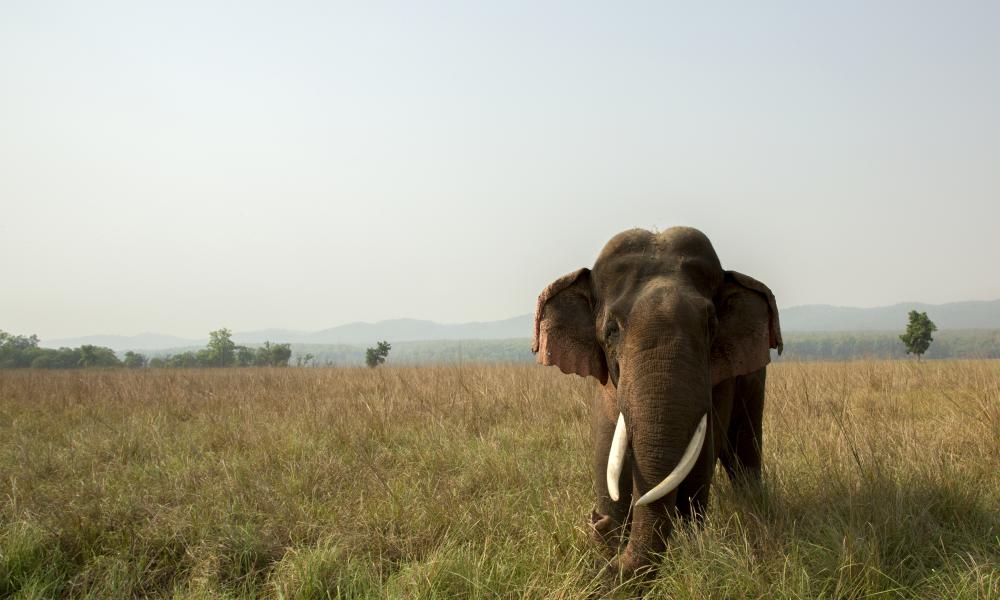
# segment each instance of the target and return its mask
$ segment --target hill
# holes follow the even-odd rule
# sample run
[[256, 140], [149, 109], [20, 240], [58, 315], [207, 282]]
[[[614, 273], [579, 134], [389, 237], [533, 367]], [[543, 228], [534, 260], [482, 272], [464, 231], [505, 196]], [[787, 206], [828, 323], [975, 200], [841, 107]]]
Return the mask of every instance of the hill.
[[[777, 361], [847, 360], [863, 358], [905, 358], [906, 354], [897, 332], [871, 331], [837, 332], [803, 332], [791, 331], [784, 336], [785, 348], [782, 357], [772, 356]], [[534, 362], [534, 356], [530, 350], [531, 339], [527, 337], [489, 340], [441, 340], [398, 342], [392, 344], [389, 360], [392, 364], [500, 363]], [[1000, 329], [992, 330], [950, 330], [935, 332], [935, 339], [925, 357], [931, 359], [962, 358], [1000, 358]], [[365, 345], [296, 343], [292, 342], [292, 364], [309, 353], [313, 358], [312, 365], [359, 366], [364, 364]], [[150, 352], [154, 357], [200, 349], [192, 346]]]
[[[395, 345], [406, 342], [496, 340], [531, 337], [534, 317], [529, 313], [503, 320], [449, 324], [443, 324], [428, 320], [404, 319], [383, 320], [375, 323], [355, 322], [313, 332], [283, 329], [267, 329], [233, 333], [233, 340], [240, 344], [255, 345], [266, 341], [302, 345], [332, 345], [367, 346], [384, 339]], [[1000, 300], [959, 302], [936, 305], [914, 302], [874, 308], [839, 307], [828, 305], [805, 305], [781, 309], [781, 324], [783, 332], [899, 332], [904, 329], [909, 310], [925, 311], [941, 330], [1000, 329]], [[119, 353], [128, 350], [159, 352], [180, 348], [203, 347], [208, 339], [187, 339], [175, 336], [149, 333], [133, 336], [98, 335], [74, 338], [44, 340], [39, 344], [44, 347], [74, 347], [86, 344], [110, 347]]]
[[180, 347], [191, 346], [204, 346], [206, 339], [200, 340], [183, 338], [176, 336], [152, 333], [143, 333], [132, 336], [112, 335], [92, 335], [79, 337], [45, 340], [39, 341], [39, 346], [46, 348], [77, 347], [84, 345], [90, 345], [106, 347], [119, 352], [123, 352], [127, 350], [163, 350]]
[[[235, 332], [232, 337], [234, 342], [248, 345], [259, 344], [268, 341], [277, 343], [343, 345], [370, 345], [379, 340], [388, 340], [393, 343], [435, 340], [483, 340], [517, 338], [531, 335], [533, 319], [532, 315], [527, 314], [503, 320], [454, 324], [442, 324], [427, 320], [407, 319], [392, 319], [374, 323], [356, 322], [314, 332], [280, 329], [268, 329], [244, 332]], [[143, 333], [135, 336], [97, 335], [71, 338], [43, 340], [39, 344], [44, 347], [75, 347], [85, 344], [104, 346], [119, 352], [137, 350], [159, 353], [204, 346], [208, 339], [187, 339], [174, 336]]]
[[910, 310], [926, 312], [939, 329], [1000, 329], [1000, 299], [991, 301], [976, 301], [958, 302], [936, 305], [916, 302], [900, 303], [889, 306], [869, 308], [840, 307], [828, 305], [804, 305], [780, 309], [782, 331], [876, 331], [903, 330]]
[[454, 340], [499, 339], [521, 337], [530, 334], [533, 323], [532, 315], [526, 314], [504, 320], [484, 322], [473, 322], [461, 324], [440, 324], [432, 321], [409, 319], [396, 319], [370, 323], [356, 322], [312, 333], [294, 341], [309, 343], [370, 344], [377, 340], [385, 339], [395, 342], [405, 342], [431, 340]]

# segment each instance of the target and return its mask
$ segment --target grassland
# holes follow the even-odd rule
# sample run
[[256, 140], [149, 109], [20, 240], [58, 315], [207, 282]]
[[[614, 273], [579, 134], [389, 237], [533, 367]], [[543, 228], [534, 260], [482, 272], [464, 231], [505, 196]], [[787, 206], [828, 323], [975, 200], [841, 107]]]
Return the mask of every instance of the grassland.
[[[587, 406], [594, 384], [541, 367], [518, 365], [340, 369], [263, 369], [40, 372], [0, 371], [0, 597], [329, 598], [533, 598], [626, 597], [637, 589], [599, 577], [600, 558], [583, 528], [592, 503]], [[765, 429], [766, 488], [758, 498], [739, 498], [720, 475], [707, 522], [699, 529], [684, 528], [674, 536], [648, 596], [676, 598], [998, 598], [1000, 589], [1000, 362], [938, 362], [779, 363], [770, 370]]]

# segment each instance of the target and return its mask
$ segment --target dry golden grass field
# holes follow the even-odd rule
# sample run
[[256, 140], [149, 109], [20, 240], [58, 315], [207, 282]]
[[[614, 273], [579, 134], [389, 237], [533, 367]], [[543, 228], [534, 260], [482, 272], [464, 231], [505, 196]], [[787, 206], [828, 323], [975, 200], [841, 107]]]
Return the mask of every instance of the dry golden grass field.
[[[0, 372], [0, 597], [31, 598], [359, 598], [542, 598], [627, 597], [638, 588], [599, 576], [600, 557], [583, 527], [593, 502], [587, 405], [595, 384], [548, 368], [521, 365], [346, 369], [254, 369], [43, 372], [34, 370]], [[707, 520], [700, 528], [684, 527], [674, 535], [655, 580], [644, 589], [651, 598], [1000, 598], [1000, 361], [781, 363], [770, 368], [765, 416], [765, 488], [758, 497], [737, 497], [720, 471]]]

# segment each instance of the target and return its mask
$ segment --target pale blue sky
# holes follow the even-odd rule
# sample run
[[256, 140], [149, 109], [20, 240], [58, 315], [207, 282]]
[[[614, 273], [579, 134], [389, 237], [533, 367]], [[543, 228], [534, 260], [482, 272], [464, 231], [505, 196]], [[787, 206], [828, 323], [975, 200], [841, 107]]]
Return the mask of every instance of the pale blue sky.
[[407, 316], [449, 322], [498, 319], [532, 311], [537, 293], [554, 277], [592, 261], [608, 237], [625, 228], [692, 225], [709, 233], [725, 266], [753, 275], [773, 287], [781, 307], [807, 303], [871, 306], [910, 300], [933, 302], [1000, 298], [1000, 111], [1000, 3], [939, 2], [733, 3], [469, 3], [17, 2], [0, 3], [0, 329], [45, 337], [153, 331], [200, 337], [214, 327], [317, 329], [346, 322]]

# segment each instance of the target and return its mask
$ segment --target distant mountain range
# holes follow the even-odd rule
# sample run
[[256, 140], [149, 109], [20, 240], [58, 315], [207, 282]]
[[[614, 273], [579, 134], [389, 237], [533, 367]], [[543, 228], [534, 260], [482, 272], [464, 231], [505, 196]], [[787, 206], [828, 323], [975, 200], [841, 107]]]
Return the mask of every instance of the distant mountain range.
[[1000, 299], [991, 301], [967, 301], [935, 305], [916, 302], [900, 303], [885, 307], [865, 308], [840, 307], [828, 305], [802, 305], [779, 310], [782, 331], [902, 331], [907, 323], [909, 311], [914, 310], [927, 313], [929, 318], [942, 330], [967, 329], [1000, 329]]
[[71, 338], [53, 339], [44, 339], [39, 342], [39, 346], [48, 348], [71, 347], [77, 347], [86, 344], [111, 348], [117, 352], [128, 350], [155, 350], [188, 346], [204, 346], [207, 340], [195, 340], [169, 335], [150, 333], [143, 333], [132, 336], [110, 335], [94, 335]]
[[[411, 319], [394, 319], [371, 323], [355, 322], [314, 332], [278, 329], [269, 329], [232, 333], [235, 343], [253, 345], [267, 341], [281, 343], [310, 344], [370, 345], [380, 340], [400, 342], [439, 340], [482, 340], [532, 337], [533, 315], [526, 314], [505, 320], [456, 324], [440, 324], [432, 321]], [[109, 347], [116, 351], [133, 350], [159, 350], [203, 346], [207, 343], [207, 338], [195, 339], [148, 333], [133, 336], [96, 335], [73, 338], [42, 340], [39, 344], [44, 347], [74, 347], [87, 344]]]
[[[504, 320], [455, 324], [442, 324], [427, 320], [395, 319], [371, 323], [355, 322], [314, 332], [277, 329], [270, 329], [233, 333], [235, 343], [253, 345], [267, 341], [283, 343], [314, 344], [370, 345], [379, 340], [402, 342], [441, 340], [488, 340], [532, 337], [532, 314], [525, 314]], [[825, 305], [806, 305], [780, 309], [782, 331], [902, 331], [907, 321], [907, 313], [911, 310], [925, 311], [941, 330], [966, 329], [1000, 329], [1000, 300], [959, 302], [936, 305], [913, 302], [873, 308], [856, 308]], [[117, 351], [132, 350], [161, 350], [205, 345], [208, 339], [189, 339], [153, 333], [145, 333], [133, 336], [97, 335], [74, 338], [43, 340], [40, 345], [47, 347], [73, 347], [89, 344], [109, 347]]]
[[497, 321], [456, 324], [440, 324], [432, 321], [411, 319], [392, 319], [375, 323], [355, 322], [314, 332], [282, 330], [268, 330], [234, 333], [233, 338], [237, 343], [261, 343], [265, 341], [272, 341], [318, 344], [371, 344], [382, 339], [400, 342], [434, 340], [485, 339], [502, 339], [532, 336], [532, 315], [525, 315]]

